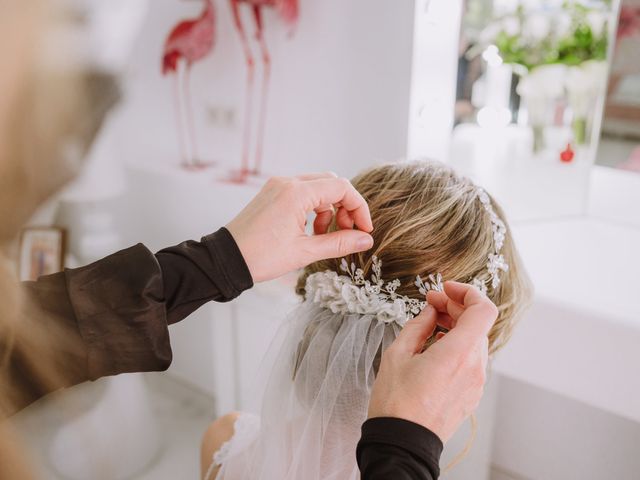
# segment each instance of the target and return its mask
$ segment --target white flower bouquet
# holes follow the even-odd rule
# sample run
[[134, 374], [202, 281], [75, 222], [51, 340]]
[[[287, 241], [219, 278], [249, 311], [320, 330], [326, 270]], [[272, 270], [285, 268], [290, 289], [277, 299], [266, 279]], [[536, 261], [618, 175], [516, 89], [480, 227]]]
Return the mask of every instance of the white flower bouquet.
[[534, 153], [543, 149], [544, 127], [550, 123], [552, 106], [562, 102], [567, 104], [571, 110], [574, 142], [578, 144], [588, 143], [591, 119], [598, 96], [604, 94], [607, 71], [606, 59], [610, 19], [612, 14], [610, 0], [527, 1], [519, 1], [515, 9], [504, 11], [482, 31], [480, 38], [481, 48], [490, 45], [496, 46], [503, 61], [514, 66], [514, 71], [521, 76], [517, 91], [527, 108], [529, 122], [534, 132]]

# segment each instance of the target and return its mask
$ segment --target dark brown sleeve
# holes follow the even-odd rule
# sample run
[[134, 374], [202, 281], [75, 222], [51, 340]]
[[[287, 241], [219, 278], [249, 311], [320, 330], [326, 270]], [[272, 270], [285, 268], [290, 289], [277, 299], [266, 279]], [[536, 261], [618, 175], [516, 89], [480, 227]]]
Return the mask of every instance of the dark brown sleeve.
[[421, 426], [403, 419], [385, 417], [369, 419], [362, 425], [362, 434], [357, 449], [357, 460], [362, 480], [380, 480], [384, 479], [405, 480], [436, 480], [440, 475], [439, 462], [443, 447], [439, 438], [431, 431]]
[[[52, 304], [66, 300], [70, 302], [81, 338], [87, 352], [87, 379], [96, 379], [104, 376], [130, 372], [165, 370], [170, 365], [172, 357], [167, 324], [167, 307], [165, 303], [162, 271], [156, 257], [141, 243], [86, 266], [65, 271], [65, 280], [67, 288], [67, 299], [51, 299]], [[49, 311], [50, 304], [40, 306]]]
[[[24, 282], [23, 287], [30, 304], [38, 309], [41, 314], [30, 314], [30, 328], [39, 332], [56, 331], [64, 334], [44, 335], [50, 339], [46, 347], [55, 353], [50, 359], [64, 374], [64, 382], [56, 387], [71, 385], [109, 375], [130, 372], [157, 371], [167, 369], [172, 359], [168, 325], [180, 321], [208, 301], [229, 301], [253, 285], [250, 273], [232, 236], [224, 228], [198, 242], [189, 241], [154, 254], [141, 244], [123, 250], [87, 266], [40, 278], [37, 282]], [[32, 390], [29, 402], [49, 392], [42, 386], [30, 388], [28, 371], [17, 352], [12, 367], [14, 381], [24, 390]]]

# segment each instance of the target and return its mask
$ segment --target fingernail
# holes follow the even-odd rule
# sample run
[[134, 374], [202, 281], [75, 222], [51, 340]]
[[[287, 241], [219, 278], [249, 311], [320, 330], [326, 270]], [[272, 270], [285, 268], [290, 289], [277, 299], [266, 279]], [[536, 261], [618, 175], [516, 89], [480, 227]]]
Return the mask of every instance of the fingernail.
[[364, 236], [360, 238], [359, 238], [356, 244], [356, 248], [360, 251], [368, 250], [373, 247], [374, 242], [372, 237], [368, 236]]

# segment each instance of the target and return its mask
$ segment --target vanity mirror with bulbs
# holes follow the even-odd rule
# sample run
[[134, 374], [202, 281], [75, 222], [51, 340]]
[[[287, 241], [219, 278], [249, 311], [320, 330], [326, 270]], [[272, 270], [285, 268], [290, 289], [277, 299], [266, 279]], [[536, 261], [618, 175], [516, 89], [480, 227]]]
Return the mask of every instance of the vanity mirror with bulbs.
[[451, 163], [484, 184], [500, 199], [509, 205], [511, 217], [518, 221], [582, 214], [586, 208], [591, 170], [597, 154], [606, 94], [607, 77], [616, 47], [616, 29], [619, 6], [618, 1], [600, 0], [577, 2], [558, 1], [464, 0], [458, 51], [458, 72], [456, 83], [455, 117], [451, 143]]

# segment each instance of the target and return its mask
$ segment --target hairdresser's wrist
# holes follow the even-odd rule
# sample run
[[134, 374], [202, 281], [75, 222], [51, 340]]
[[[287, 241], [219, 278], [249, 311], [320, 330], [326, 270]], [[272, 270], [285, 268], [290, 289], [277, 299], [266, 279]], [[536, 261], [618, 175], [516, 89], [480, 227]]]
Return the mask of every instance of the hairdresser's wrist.
[[443, 438], [449, 438], [445, 432], [447, 429], [442, 415], [436, 415], [430, 414], [429, 410], [422, 404], [417, 404], [410, 399], [399, 401], [393, 398], [387, 399], [372, 398], [369, 408], [368, 415], [368, 420], [383, 418], [393, 418], [413, 423], [422, 427], [428, 430], [438, 437], [441, 442], [444, 442]]
[[[443, 444], [440, 438], [433, 432], [421, 425], [401, 418], [391, 417], [377, 417], [366, 420], [361, 429], [361, 438], [357, 450], [357, 455], [359, 463], [366, 458], [364, 450], [370, 446], [386, 445], [392, 447], [398, 447], [410, 451], [414, 456], [423, 460], [429, 467], [434, 478], [439, 477], [439, 463], [443, 448]], [[379, 448], [375, 448], [374, 454], [379, 455]]]

